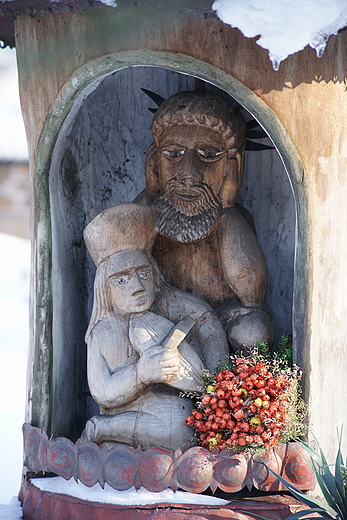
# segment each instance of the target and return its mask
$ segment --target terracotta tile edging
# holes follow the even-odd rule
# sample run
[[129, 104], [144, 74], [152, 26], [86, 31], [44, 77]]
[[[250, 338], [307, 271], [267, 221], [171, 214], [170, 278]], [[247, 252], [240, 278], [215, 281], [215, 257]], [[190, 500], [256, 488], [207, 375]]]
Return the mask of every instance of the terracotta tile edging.
[[105, 483], [119, 491], [127, 490], [133, 486], [137, 489], [143, 487], [149, 491], [159, 492], [170, 487], [175, 491], [179, 488], [192, 493], [200, 493], [209, 488], [214, 492], [218, 488], [227, 493], [236, 493], [246, 486], [250, 489], [254, 487], [261, 491], [274, 492], [286, 489], [270, 471], [269, 467], [300, 489], [305, 490], [313, 489], [316, 483], [314, 473], [303, 457], [302, 449], [299, 444], [294, 442], [272, 448], [262, 455], [245, 455], [231, 451], [215, 449], [211, 452], [198, 446], [189, 449], [182, 453], [179, 449], [174, 453], [165, 449], [153, 447], [143, 451], [139, 447], [135, 449], [125, 445], [117, 445], [108, 450], [105, 446], [100, 447], [91, 442], [79, 440], [75, 443], [64, 437], [49, 440], [45, 431], [25, 423], [23, 427], [25, 459], [25, 465], [33, 475], [52, 473], [68, 480], [72, 477], [89, 487], [98, 483], [103, 487]]

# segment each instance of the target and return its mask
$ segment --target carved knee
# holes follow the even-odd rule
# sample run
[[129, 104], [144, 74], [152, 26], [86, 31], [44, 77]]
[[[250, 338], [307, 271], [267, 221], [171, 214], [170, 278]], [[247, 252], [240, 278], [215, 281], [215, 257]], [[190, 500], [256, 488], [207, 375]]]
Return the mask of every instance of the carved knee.
[[241, 314], [228, 322], [227, 332], [232, 351], [240, 350], [245, 351], [258, 342], [266, 341], [271, 348], [273, 340], [273, 330], [271, 317], [269, 313], [262, 309], [254, 309], [245, 314]]

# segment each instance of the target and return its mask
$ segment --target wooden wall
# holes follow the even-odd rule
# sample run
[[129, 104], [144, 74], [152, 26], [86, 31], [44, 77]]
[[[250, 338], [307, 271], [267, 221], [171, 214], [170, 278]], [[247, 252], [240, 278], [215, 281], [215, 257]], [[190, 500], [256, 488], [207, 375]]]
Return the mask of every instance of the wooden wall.
[[205, 79], [232, 95], [261, 122], [275, 143], [288, 172], [295, 195], [297, 214], [296, 271], [295, 275], [293, 328], [298, 361], [305, 370], [305, 387], [313, 429], [325, 448], [333, 449], [337, 429], [346, 418], [347, 368], [346, 344], [347, 280], [345, 253], [347, 244], [346, 165], [347, 150], [346, 117], [346, 31], [330, 39], [323, 57], [319, 60], [310, 47], [282, 62], [278, 72], [273, 71], [266, 52], [241, 34], [187, 0], [177, 5], [144, 1], [136, 4], [120, 1], [116, 9], [99, 5], [82, 12], [32, 18], [28, 16], [19, 17], [16, 23], [17, 46], [22, 107], [27, 130], [34, 190], [33, 231], [36, 246], [33, 285], [36, 297], [32, 310], [32, 399], [28, 407], [28, 415], [41, 426], [47, 426], [47, 410], [51, 414], [54, 398], [52, 392], [54, 377], [52, 349], [52, 311], [54, 307], [54, 295], [52, 291], [52, 250], [54, 255], [57, 220], [54, 207], [51, 219], [49, 176], [53, 148], [63, 123], [70, 129], [78, 108], [106, 74], [127, 66], [149, 65], [166, 68]]

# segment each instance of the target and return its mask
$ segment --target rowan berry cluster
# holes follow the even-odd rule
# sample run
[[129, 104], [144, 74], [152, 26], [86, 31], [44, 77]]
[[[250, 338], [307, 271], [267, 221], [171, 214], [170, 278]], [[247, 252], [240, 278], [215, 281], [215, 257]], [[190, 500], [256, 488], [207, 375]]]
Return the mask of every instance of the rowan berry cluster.
[[255, 448], [259, 447], [268, 448], [275, 446], [285, 430], [289, 417], [290, 400], [289, 395], [292, 381], [285, 373], [272, 373], [265, 362], [255, 361], [250, 358], [240, 358], [235, 358], [233, 367], [229, 369], [224, 369], [217, 373], [212, 384], [207, 385], [205, 393], [192, 413], [185, 421], [187, 425], [192, 427], [199, 433], [201, 445], [206, 448], [212, 450], [215, 446], [220, 449], [228, 447], [235, 449]]

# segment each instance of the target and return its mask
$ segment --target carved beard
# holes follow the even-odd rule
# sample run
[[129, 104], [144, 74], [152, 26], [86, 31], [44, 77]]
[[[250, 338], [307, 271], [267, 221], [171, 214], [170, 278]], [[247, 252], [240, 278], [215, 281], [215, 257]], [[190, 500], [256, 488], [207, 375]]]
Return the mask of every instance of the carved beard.
[[195, 184], [190, 186], [171, 178], [167, 183], [166, 188], [163, 194], [155, 197], [154, 203], [157, 213], [156, 223], [160, 234], [174, 241], [185, 243], [190, 243], [198, 241], [206, 237], [214, 230], [218, 223], [221, 214], [222, 206], [220, 200], [214, 194], [209, 186], [203, 183]]

